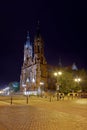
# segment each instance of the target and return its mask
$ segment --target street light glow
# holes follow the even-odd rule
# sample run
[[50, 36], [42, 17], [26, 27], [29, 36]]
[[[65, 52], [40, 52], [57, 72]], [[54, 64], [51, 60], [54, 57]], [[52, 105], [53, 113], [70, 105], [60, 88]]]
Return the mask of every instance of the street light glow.
[[74, 81], [79, 83], [81, 80], [81, 78], [75, 78]]
[[44, 85], [44, 83], [42, 82], [40, 82], [40, 85]]
[[54, 75], [57, 76], [57, 73], [55, 71]]
[[59, 88], [60, 90], [59, 86], [60, 88], [59, 82], [59, 78], [62, 74], [62, 72], [60, 71], [57, 72], [56, 73], [55, 71], [54, 76], [57, 76], [57, 81], [56, 85], [57, 97], [57, 102], [59, 99]]
[[62, 75], [62, 72], [60, 71], [59, 70], [58, 75]]
[[79, 83], [81, 80], [79, 77], [78, 79]]
[[62, 72], [60, 70], [59, 72], [55, 72], [54, 74], [55, 76], [62, 75]]
[[76, 79], [75, 79], [74, 78], [75, 82], [79, 81]]

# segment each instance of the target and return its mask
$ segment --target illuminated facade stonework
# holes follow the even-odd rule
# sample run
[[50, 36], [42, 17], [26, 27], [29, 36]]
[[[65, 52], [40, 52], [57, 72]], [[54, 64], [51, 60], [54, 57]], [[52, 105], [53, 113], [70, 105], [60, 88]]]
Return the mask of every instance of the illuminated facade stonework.
[[24, 91], [25, 88], [27, 90], [25, 91], [30, 90], [38, 90], [39, 87], [42, 87], [43, 89], [43, 90], [47, 88], [47, 64], [44, 54], [44, 42], [40, 34], [40, 31], [38, 27], [36, 35], [34, 39], [34, 43], [32, 45], [30, 41], [29, 31], [27, 34], [27, 38], [26, 42], [24, 46], [24, 58], [23, 65], [21, 70], [20, 81], [20, 91]]

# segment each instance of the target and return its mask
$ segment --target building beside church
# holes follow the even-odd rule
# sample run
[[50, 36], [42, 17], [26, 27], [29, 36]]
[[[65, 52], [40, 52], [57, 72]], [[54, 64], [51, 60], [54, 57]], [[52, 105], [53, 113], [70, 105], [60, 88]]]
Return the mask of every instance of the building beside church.
[[30, 39], [29, 32], [27, 32], [27, 37], [26, 42], [24, 46], [24, 56], [23, 65], [21, 69], [20, 82], [20, 91], [22, 91], [27, 90], [25, 91], [34, 90], [38, 90], [40, 88], [44, 90], [47, 89], [47, 63], [46, 59], [44, 55], [44, 42], [40, 33], [40, 30], [39, 25], [38, 25], [36, 33], [33, 44], [31, 43]]

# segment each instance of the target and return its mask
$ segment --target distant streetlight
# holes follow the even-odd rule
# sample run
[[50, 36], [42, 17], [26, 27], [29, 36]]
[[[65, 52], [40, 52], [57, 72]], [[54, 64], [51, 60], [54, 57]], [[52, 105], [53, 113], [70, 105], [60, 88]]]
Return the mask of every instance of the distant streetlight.
[[59, 72], [55, 72], [54, 75], [56, 76], [60, 75], [58, 76], [62, 75], [62, 73], [60, 70]]
[[78, 78], [78, 77], [73, 80], [78, 83], [81, 82], [81, 78]]
[[59, 84], [58, 79], [59, 81], [59, 76], [63, 75], [62, 74], [62, 72], [60, 71], [56, 72], [55, 71], [54, 76], [58, 77], [57, 78], [56, 88], [57, 94], [57, 102], [59, 98], [59, 86], [60, 88]]
[[[79, 84], [82, 80], [81, 78], [77, 77], [73, 80], [77, 83], [78, 83], [78, 89], [80, 87]], [[80, 90], [81, 92], [81, 87]]]

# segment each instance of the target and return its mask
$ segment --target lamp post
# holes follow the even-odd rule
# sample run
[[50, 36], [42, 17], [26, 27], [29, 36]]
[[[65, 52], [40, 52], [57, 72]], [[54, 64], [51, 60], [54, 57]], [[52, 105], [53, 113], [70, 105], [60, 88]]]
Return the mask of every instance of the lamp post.
[[78, 85], [80, 81], [81, 83], [81, 78], [78, 78], [78, 77], [74, 79], [76, 83], [77, 81]]
[[60, 88], [59, 83], [59, 76], [63, 75], [62, 74], [62, 72], [60, 71], [56, 72], [55, 71], [54, 76], [58, 77], [57, 78], [56, 88], [57, 94], [57, 102], [59, 99], [59, 86]]
[[12, 106], [12, 101], [13, 99], [11, 94], [11, 96], [11, 104]]
[[[78, 84], [78, 88], [79, 86], [80, 81], [81, 83], [81, 78], [78, 77], [73, 80]], [[81, 87], [80, 90], [81, 92]], [[81, 95], [80, 94], [80, 96], [81, 96]]]

